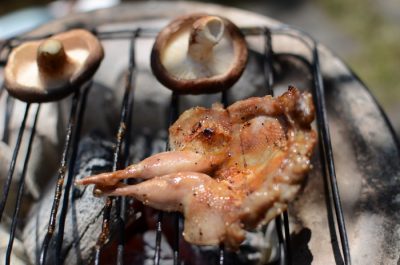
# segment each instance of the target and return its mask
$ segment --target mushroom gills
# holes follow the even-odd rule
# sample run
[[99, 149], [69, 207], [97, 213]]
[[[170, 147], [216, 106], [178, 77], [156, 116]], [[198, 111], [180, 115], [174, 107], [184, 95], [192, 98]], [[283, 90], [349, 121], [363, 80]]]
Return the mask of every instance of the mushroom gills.
[[213, 58], [213, 47], [219, 43], [223, 36], [224, 32], [224, 23], [220, 18], [211, 16], [213, 17], [206, 17], [198, 19], [193, 25], [190, 35], [188, 50], [188, 54], [191, 58], [197, 62], [201, 63], [205, 63]]
[[187, 80], [217, 76], [222, 75], [230, 70], [234, 61], [234, 49], [230, 35], [225, 29], [224, 21], [217, 17], [211, 17], [207, 16], [196, 20], [193, 25], [188, 25], [175, 33], [175, 36], [170, 38], [161, 56], [161, 61], [163, 65], [169, 73], [179, 79]]

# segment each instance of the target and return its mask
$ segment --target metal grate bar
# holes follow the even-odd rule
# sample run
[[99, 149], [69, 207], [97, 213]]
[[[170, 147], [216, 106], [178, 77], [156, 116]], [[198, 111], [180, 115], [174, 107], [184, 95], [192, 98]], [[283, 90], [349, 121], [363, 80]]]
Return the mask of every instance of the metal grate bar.
[[180, 250], [179, 246], [181, 233], [182, 229], [182, 221], [183, 219], [181, 214], [179, 213], [175, 213], [174, 219], [175, 225], [175, 240], [173, 244], [173, 264], [175, 265], [179, 265], [180, 263]]
[[15, 102], [14, 98], [13, 98], [8, 95], [7, 94], [6, 103], [6, 108], [3, 132], [3, 137], [2, 141], [6, 143], [8, 143], [9, 139], [9, 126], [11, 119], [14, 107], [14, 102]]
[[280, 260], [280, 264], [285, 265], [291, 265], [292, 263], [292, 259], [290, 247], [290, 230], [289, 225], [288, 212], [286, 211], [281, 214], [275, 218], [276, 226], [278, 237], [280, 248], [280, 254], [283, 255]]
[[223, 244], [222, 243], [219, 247], [219, 257], [218, 264], [220, 265], [224, 265], [225, 259], [225, 248]]
[[11, 258], [11, 253], [13, 246], [18, 219], [18, 217], [22, 200], [22, 196], [24, 191], [25, 178], [29, 163], [33, 140], [36, 132], [36, 127], [39, 114], [40, 110], [40, 105], [38, 105], [33, 123], [29, 140], [25, 158], [23, 167], [22, 171], [18, 185], [17, 198], [13, 214], [9, 240], [8, 243], [6, 253], [5, 263], [6, 265], [10, 264]]
[[[8, 48], [9, 49], [8, 53], [9, 52], [11, 47], [10, 44], [10, 40], [6, 40], [2, 42], [1, 41], [0, 39], [0, 66], [4, 66], [6, 64], [8, 56], [8, 55], [7, 53], [6, 58], [5, 60], [1, 60], [1, 55], [4, 49]], [[0, 95], [1, 95], [3, 88], [2, 86], [0, 93]]]
[[[179, 247], [181, 231], [181, 227], [182, 215], [179, 213], [174, 213], [175, 236], [175, 240], [172, 247], [173, 247], [173, 264], [175, 265], [179, 265], [180, 261], [180, 249]], [[171, 100], [171, 110], [169, 120], [169, 127], [179, 116], [179, 96], [173, 92]], [[167, 150], [170, 150], [168, 138], [167, 141]]]
[[139, 33], [137, 28], [132, 28], [134, 29], [124, 30], [104, 31], [100, 31], [96, 32], [96, 35], [100, 38], [105, 40], [110, 39], [131, 39], [133, 35], [134, 36], [142, 38], [153, 38], [158, 34], [159, 30], [160, 29], [153, 28], [155, 29], [147, 28], [141, 28]]
[[[140, 31], [138, 32], [139, 28], [130, 28], [132, 29], [116, 30], [91, 30], [99, 39], [105, 40], [122, 39], [126, 39], [130, 40], [134, 35], [137, 38], [152, 38], [156, 37], [160, 30], [160, 28], [140, 28]], [[50, 37], [59, 32], [53, 32], [55, 33], [32, 36], [25, 36], [17, 37], [5, 41], [0, 50], [9, 47], [13, 47], [17, 46], [26, 41], [38, 40]], [[288, 30], [299, 33], [306, 36], [311, 39], [312, 39], [307, 33], [301, 30], [286, 26], [279, 26], [275, 27], [272, 27], [268, 29], [272, 34], [284, 34], [293, 36], [301, 40], [301, 37], [297, 35], [289, 34]], [[266, 27], [262, 26], [251, 26], [247, 27], [240, 27], [241, 32], [246, 36], [259, 36], [266, 33]]]
[[[318, 130], [321, 153], [322, 172], [325, 177], [326, 173], [326, 168], [328, 172], [333, 203], [335, 208], [336, 219], [341, 240], [343, 259], [345, 265], [351, 265], [351, 258], [348, 239], [345, 224], [343, 209], [341, 204], [335, 169], [333, 154], [328, 124], [324, 92], [324, 88], [320, 66], [319, 60], [318, 45], [315, 39], [314, 39], [307, 33], [301, 30], [284, 26], [282, 27], [273, 29], [273, 33], [279, 35], [285, 35], [293, 37], [300, 41], [309, 48], [312, 53], [311, 72], [312, 70], [314, 84], [313, 88], [314, 96], [314, 102], [316, 109]], [[307, 40], [302, 36], [306, 36], [308, 40]]]
[[275, 217], [275, 225], [277, 233], [279, 244], [279, 253], [280, 257], [279, 264], [281, 265], [285, 265], [286, 259], [284, 244], [284, 237], [282, 229], [282, 219], [280, 214], [279, 216]]
[[[274, 93], [273, 88], [274, 79], [273, 72], [273, 66], [272, 64], [273, 56], [272, 39], [270, 30], [267, 28], [265, 28], [263, 33], [264, 41], [264, 62], [263, 67], [264, 65], [264, 76], [265, 80], [266, 94], [273, 96]], [[280, 249], [281, 249], [280, 253], [284, 253], [285, 256], [284, 239], [282, 228], [282, 219], [280, 214], [275, 219]], [[280, 264], [284, 264], [285, 260], [285, 257], [280, 258]]]
[[156, 235], [155, 249], [154, 262], [155, 265], [159, 265], [160, 263], [161, 244], [162, 234], [162, 226], [163, 214], [165, 214], [161, 211], [159, 211], [157, 216]]
[[349, 245], [345, 224], [343, 209], [341, 203], [338, 187], [335, 169], [333, 153], [331, 142], [328, 122], [323, 83], [320, 69], [318, 49], [317, 43], [313, 40], [313, 62], [312, 66], [314, 82], [314, 93], [315, 97], [314, 102], [316, 106], [317, 120], [319, 130], [318, 131], [320, 140], [321, 154], [321, 160], [323, 164], [327, 163], [327, 167], [331, 189], [336, 215], [336, 219], [340, 236], [343, 256], [345, 265], [350, 265], [351, 261]]
[[288, 265], [292, 263], [290, 261], [292, 257], [289, 254], [287, 241], [288, 241], [290, 237], [290, 233], [286, 233], [287, 231], [289, 232], [289, 228], [288, 223], [284, 222], [285, 218], [284, 220], [283, 214], [287, 216], [287, 211], [286, 211], [275, 218], [276, 223], [276, 227], [278, 234], [279, 243], [281, 250], [280, 254], [281, 253], [283, 253], [283, 257], [281, 257], [280, 264], [284, 265]]
[[54, 233], [56, 226], [56, 219], [61, 198], [62, 194], [62, 190], [66, 173], [66, 167], [67, 161], [71, 147], [71, 139], [72, 133], [75, 128], [75, 123], [77, 109], [80, 96], [79, 90], [76, 90], [72, 100], [72, 103], [67, 131], [61, 162], [59, 170], [59, 174], [55, 191], [53, 203], [48, 226], [47, 232], [43, 241], [38, 264], [44, 265], [46, 260], [48, 247], [51, 239]]
[[89, 91], [91, 87], [91, 82], [88, 82], [83, 88], [83, 93], [78, 112], [78, 116], [76, 120], [76, 128], [73, 133], [72, 140], [72, 148], [71, 155], [69, 160], [68, 169], [68, 174], [66, 184], [64, 189], [63, 200], [60, 213], [59, 220], [58, 231], [56, 241], [56, 250], [57, 264], [63, 264], [63, 257], [61, 252], [64, 235], [64, 231], [65, 221], [68, 209], [69, 200], [69, 196], [75, 174], [74, 176], [74, 168], [78, 150], [78, 146], [80, 138], [82, 123], [86, 107], [87, 97]]
[[[154, 261], [154, 265], [160, 265], [160, 259], [162, 235], [162, 230], [163, 212], [159, 210], [157, 215], [156, 234], [155, 250]], [[177, 94], [173, 93], [171, 97], [171, 102], [170, 106], [169, 119], [167, 126], [167, 131], [171, 124], [176, 120], [179, 115], [179, 97]], [[179, 247], [180, 227], [179, 222], [180, 224], [180, 217], [179, 213], [175, 213], [175, 230], [176, 228], [175, 235], [175, 242], [173, 246], [173, 252], [174, 264], [179, 264]], [[167, 138], [166, 147], [166, 151], [170, 150], [169, 142]]]
[[[118, 246], [118, 252], [124, 253], [125, 248], [124, 247], [126, 241], [125, 234], [125, 227], [127, 214], [127, 210], [128, 200], [126, 196], [118, 197], [120, 200], [120, 209], [116, 211], [120, 213], [119, 217], [122, 222], [118, 229], [120, 234]], [[131, 133], [126, 133], [124, 141], [124, 151], [123, 156], [125, 160], [124, 167], [128, 167], [130, 165], [129, 156], [130, 147], [131, 139]], [[133, 102], [134, 94], [134, 90], [131, 97], [129, 97], [128, 109], [126, 126], [129, 132], [132, 127], [132, 118], [133, 108], [134, 100]], [[129, 179], [125, 179], [121, 181], [125, 184], [128, 184], [132, 181]], [[130, 81], [131, 85], [136, 82]], [[117, 207], [119, 204], [119, 202], [117, 202]], [[120, 253], [116, 255], [121, 255]], [[132, 61], [135, 63], [135, 60]], [[133, 79], [128, 79], [131, 80]]]
[[18, 37], [18, 36], [13, 38], [7, 41], [9, 41], [9, 42], [12, 46], [16, 46], [20, 44], [21, 42], [32, 41], [39, 40], [41, 39], [48, 38], [57, 33], [59, 32], [55, 32], [53, 33], [49, 33], [41, 35], [33, 36], [22, 36]]
[[[122, 105], [121, 107], [120, 122], [117, 134], [117, 142], [115, 146], [113, 157], [113, 171], [119, 170], [122, 166], [121, 160], [123, 159], [121, 155], [122, 144], [125, 139], [127, 127], [127, 118], [132, 107], [133, 101], [131, 98], [133, 89], [132, 85], [132, 79], [134, 75], [135, 67], [135, 47], [136, 39], [140, 29], [136, 29], [136, 34], [132, 35], [130, 43], [128, 71]], [[95, 256], [95, 264], [100, 264], [100, 260], [102, 248], [108, 238], [109, 234], [110, 214], [114, 198], [107, 197], [104, 209], [103, 215], [102, 230], [96, 243]], [[121, 201], [118, 199], [117, 211], [119, 236], [117, 258], [117, 264], [123, 264], [124, 236], [123, 238], [125, 222], [124, 218], [125, 212], [122, 212]], [[126, 144], [125, 148], [129, 148]]]
[[[5, 85], [3, 82], [0, 86], [0, 99], [3, 93], [4, 90], [5, 92]], [[1, 49], [0, 51], [1, 53]]]
[[3, 188], [3, 192], [0, 204], [0, 223], [2, 218], [2, 217], [7, 200], [8, 195], [10, 188], [11, 183], [13, 174], [15, 169], [16, 162], [20, 148], [21, 144], [21, 142], [25, 129], [27, 119], [30, 107], [30, 103], [27, 103], [24, 115], [19, 131], [14, 149], [13, 155], [12, 158], [7, 176], [6, 181]]
[[[130, 28], [132, 29], [114, 30], [91, 30], [99, 39], [105, 40], [122, 39], [126, 39], [130, 40], [134, 35], [137, 38], [152, 38], [156, 37], [160, 30], [160, 28], [140, 28], [140, 31], [138, 32], [139, 28]], [[26, 36], [16, 37], [12, 39], [4, 41], [3, 48], [17, 46], [26, 41], [38, 40], [50, 37], [59, 32], [53, 32], [55, 33], [32, 36]], [[252, 26], [248, 27], [240, 27], [241, 32], [246, 36], [258, 36], [265, 33], [265, 27], [259, 26]], [[273, 33], [276, 31], [280, 31], [284, 29], [293, 29], [286, 26], [281, 26], [268, 29]], [[301, 33], [306, 35], [307, 34], [301, 31]], [[1, 52], [1, 46], [0, 49]]]
[[289, 217], [288, 210], [286, 210], [283, 214], [283, 222], [284, 226], [285, 242], [286, 258], [286, 262], [288, 265], [292, 265], [292, 256], [291, 245], [290, 236]]
[[273, 85], [274, 81], [273, 70], [273, 57], [272, 38], [271, 33], [269, 29], [265, 28], [263, 33], [264, 39], [264, 73], [266, 89], [266, 93], [269, 95], [273, 95]]
[[[265, 78], [266, 94], [273, 96], [274, 73], [273, 70], [273, 60], [274, 54], [272, 44], [272, 37], [271, 32], [269, 28], [265, 28], [263, 33], [264, 39], [264, 74]], [[283, 248], [284, 257], [281, 257], [281, 264], [286, 264], [290, 265], [292, 259], [290, 249], [290, 231], [288, 219], [288, 214], [286, 210], [283, 214], [278, 215], [275, 219], [276, 223], [276, 227], [280, 246]], [[282, 231], [282, 222], [283, 224], [284, 231]], [[281, 221], [283, 216], [283, 222]]]
[[95, 265], [99, 265], [100, 264], [100, 260], [101, 250], [104, 244], [108, 237], [109, 233], [109, 223], [111, 211], [112, 203], [112, 199], [111, 197], [107, 197], [105, 203], [103, 214], [102, 230], [100, 234], [96, 243], [95, 250], [95, 262], [94, 260]]
[[[114, 153], [113, 170], [114, 171], [122, 168], [129, 156], [129, 151], [130, 139], [129, 134], [124, 133], [130, 128], [131, 115], [133, 106], [134, 87], [135, 81], [131, 81], [135, 78], [136, 63], [135, 56], [135, 47], [136, 39], [141, 29], [137, 29], [131, 39], [129, 55], [129, 59], [128, 72], [125, 83], [125, 93], [123, 101], [123, 107], [121, 113], [121, 125], [118, 132], [118, 143]], [[121, 265], [124, 263], [123, 259], [124, 253], [125, 237], [124, 237], [126, 213], [126, 202], [127, 198], [124, 196], [118, 196], [116, 202], [116, 213], [118, 220], [118, 231], [117, 265]], [[122, 139], [124, 142], [124, 153], [121, 152], [122, 146]], [[126, 179], [122, 181], [127, 184], [128, 180]]]

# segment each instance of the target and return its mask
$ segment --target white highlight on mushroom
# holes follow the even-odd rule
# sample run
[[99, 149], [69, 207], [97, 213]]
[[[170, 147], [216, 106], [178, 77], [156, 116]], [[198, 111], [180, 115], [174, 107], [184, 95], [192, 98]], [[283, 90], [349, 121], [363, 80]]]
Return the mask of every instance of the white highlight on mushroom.
[[39, 55], [48, 54], [53, 55], [62, 54], [64, 49], [63, 46], [63, 44], [58, 40], [52, 39], [50, 39], [45, 41], [38, 47]]
[[210, 16], [199, 19], [193, 25], [190, 35], [188, 51], [188, 55], [195, 60], [199, 62], [209, 61], [213, 56], [213, 47], [222, 39], [224, 32], [225, 27], [223, 22], [220, 18], [213, 16]]
[[[57, 73], [57, 78], [54, 79], [50, 77], [56, 73], [51, 73], [44, 71], [39, 67], [39, 61], [31, 60], [25, 60], [28, 61], [20, 65], [20, 73], [16, 77], [16, 81], [22, 84], [27, 83], [31, 84], [31, 90], [43, 90], [46, 85], [59, 86], [65, 85], [69, 80], [73, 72], [77, 72], [81, 71], [85, 61], [89, 55], [88, 50], [78, 49], [74, 49], [66, 51], [66, 55], [68, 62], [68, 66], [64, 65], [63, 70]], [[25, 55], [22, 53], [21, 57]], [[41, 74], [37, 75], [39, 71]], [[26, 57], [27, 59], [30, 57]]]
[[91, 78], [103, 58], [104, 54], [101, 44], [94, 35], [85, 30], [77, 29], [54, 35], [51, 39], [31, 41], [25, 42], [12, 50], [5, 68], [5, 86], [11, 95], [27, 102], [46, 102], [60, 99], [65, 97], [77, 89], [82, 83]]
[[184, 26], [172, 35], [161, 52], [161, 61], [166, 70], [172, 75], [179, 79], [185, 80], [189, 80], [207, 77], [211, 77], [226, 74], [232, 68], [235, 57], [232, 38], [225, 28], [224, 21], [220, 18], [213, 16], [206, 16], [197, 20], [193, 23]]
[[37, 50], [37, 61], [40, 71], [43, 72], [50, 73], [58, 71], [64, 67], [67, 62], [67, 58], [65, 52], [64, 47], [61, 41], [54, 39], [49, 39], [40, 44]]

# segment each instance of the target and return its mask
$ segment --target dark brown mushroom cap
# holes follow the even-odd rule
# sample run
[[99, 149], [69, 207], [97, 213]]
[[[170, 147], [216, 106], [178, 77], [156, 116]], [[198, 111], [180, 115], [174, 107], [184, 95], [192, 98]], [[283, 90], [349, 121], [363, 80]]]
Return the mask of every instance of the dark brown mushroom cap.
[[[171, 73], [164, 64], [163, 57], [169, 52], [168, 47], [172, 42], [185, 40], [185, 45], [189, 45], [189, 40], [190, 36], [184, 36], [192, 29], [192, 25], [200, 19], [211, 16], [203, 14], [192, 14], [177, 18], [164, 28], [158, 35], [152, 50], [151, 57], [151, 65], [153, 73], [160, 82], [168, 88], [180, 94], [192, 94], [213, 93], [222, 91], [232, 86], [240, 77], [244, 70], [247, 60], [248, 54], [246, 42], [240, 30], [230, 21], [224, 18], [215, 16], [223, 21], [224, 29], [223, 38], [228, 38], [227, 42], [230, 43], [232, 51], [231, 56], [227, 56], [226, 60], [217, 60], [221, 63], [230, 63], [223, 72], [218, 74], [191, 78], [184, 78]], [[182, 52], [187, 53], [188, 48], [180, 45]], [[183, 66], [190, 71], [190, 67]], [[224, 50], [220, 47], [215, 50]], [[173, 55], [170, 59], [174, 60]], [[179, 51], [179, 48], [174, 49]]]
[[[86, 30], [77, 29], [55, 35], [46, 40], [32, 41], [23, 43], [12, 51], [9, 57], [5, 70], [5, 87], [11, 95], [25, 102], [47, 102], [61, 99], [73, 92], [83, 83], [92, 77], [99, 66], [104, 54], [102, 46], [96, 37]], [[50, 59], [44, 58], [48, 65], [43, 66], [42, 57], [46, 57], [47, 53], [41, 53], [37, 50], [47, 42], [54, 42], [49, 45], [57, 46], [57, 43], [62, 43], [60, 54]]]

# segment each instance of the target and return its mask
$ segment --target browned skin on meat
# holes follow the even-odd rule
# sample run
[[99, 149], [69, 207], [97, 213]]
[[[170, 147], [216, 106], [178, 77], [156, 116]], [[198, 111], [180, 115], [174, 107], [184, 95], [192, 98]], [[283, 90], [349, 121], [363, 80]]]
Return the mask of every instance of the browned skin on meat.
[[[169, 129], [171, 151], [157, 154], [123, 170], [87, 177], [75, 182], [83, 185], [96, 184], [95, 194], [99, 195], [132, 196], [146, 204], [161, 210], [182, 212], [185, 217], [184, 237], [188, 242], [201, 245], [215, 245], [222, 242], [231, 249], [237, 248], [244, 239], [245, 229], [251, 229], [267, 222], [286, 209], [288, 202], [294, 199], [306, 174], [311, 167], [310, 162], [311, 154], [316, 141], [316, 135], [310, 125], [314, 118], [314, 109], [310, 93], [302, 93], [293, 87], [277, 99], [270, 96], [259, 98], [251, 98], [237, 102], [225, 109], [219, 104], [214, 104], [211, 109], [196, 107], [185, 111]], [[119, 181], [126, 178], [141, 178], [147, 180], [135, 185], [124, 185]]]

